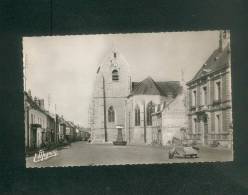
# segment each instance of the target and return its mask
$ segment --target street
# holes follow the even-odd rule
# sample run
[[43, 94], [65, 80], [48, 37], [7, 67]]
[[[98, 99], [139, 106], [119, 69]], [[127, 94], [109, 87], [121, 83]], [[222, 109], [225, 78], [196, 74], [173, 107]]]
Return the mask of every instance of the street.
[[34, 163], [33, 161], [33, 157], [26, 157], [26, 167], [44, 167], [77, 166], [100, 165], [142, 164], [161, 163], [169, 163], [192, 162], [202, 162], [225, 161], [232, 161], [232, 154], [231, 150], [223, 149], [217, 149], [205, 147], [200, 147], [199, 158], [187, 159], [180, 158], [170, 159], [168, 157], [168, 151], [164, 148], [156, 146], [144, 145], [138, 145], [116, 146], [108, 144], [91, 144], [87, 142], [80, 141], [71, 144], [71, 145], [59, 150], [54, 150], [57, 152], [57, 156], [48, 159], [40, 162]]

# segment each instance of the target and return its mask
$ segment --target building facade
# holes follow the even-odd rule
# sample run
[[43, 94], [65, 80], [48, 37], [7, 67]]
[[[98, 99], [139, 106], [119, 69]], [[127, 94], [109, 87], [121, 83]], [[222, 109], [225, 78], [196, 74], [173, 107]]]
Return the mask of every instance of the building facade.
[[219, 47], [212, 54], [193, 78], [192, 80], [187, 83], [189, 95], [189, 123], [188, 140], [206, 145], [220, 145], [231, 148], [233, 139], [232, 134], [232, 115], [231, 70], [231, 62], [230, 39], [230, 31], [220, 31]]
[[131, 81], [128, 64], [118, 51], [113, 50], [104, 60], [102, 64], [98, 68], [95, 82], [92, 100], [91, 106], [89, 114], [90, 115], [91, 137], [94, 142], [106, 142], [115, 140], [117, 135], [116, 127], [117, 125], [124, 126], [125, 124], [125, 105], [127, 97], [130, 92]]
[[46, 137], [46, 141], [50, 143], [56, 143], [57, 140], [56, 139], [57, 134], [56, 131], [56, 119], [55, 117], [57, 116], [54, 116], [48, 112], [46, 112], [47, 122]]
[[38, 148], [42, 146], [46, 141], [47, 120], [47, 115], [44, 109], [44, 100], [40, 100], [36, 98], [33, 99], [30, 92], [28, 93], [24, 92], [24, 100], [25, 120], [25, 146], [28, 148]]
[[153, 128], [152, 114], [155, 112], [155, 108], [159, 105], [169, 104], [171, 102], [177, 97], [181, 89], [180, 82], [176, 81], [155, 82], [151, 77], [149, 77], [140, 82], [132, 82], [127, 61], [123, 57], [117, 50], [112, 50], [97, 71], [92, 100], [89, 111], [89, 121], [91, 129], [91, 137], [92, 143], [105, 142], [112, 142], [117, 140], [117, 127], [121, 130], [122, 138], [130, 144], [152, 144], [154, 140], [152, 132]]
[[173, 102], [180, 92], [181, 87], [179, 82], [175, 81], [161, 82], [156, 82], [150, 77], [149, 77], [139, 83], [133, 83], [133, 89], [127, 99], [126, 114], [126, 133], [129, 143], [134, 144], [143, 144], [141, 143], [151, 144], [159, 142], [162, 144], [163, 137], [159, 138], [162, 136], [162, 128], [161, 123], [158, 124], [153, 116], [156, 111], [168, 105]]
[[27, 152], [33, 151], [37, 149], [42, 149], [57, 146], [62, 143], [66, 143], [81, 140], [81, 135], [79, 132], [79, 127], [72, 122], [64, 119], [63, 116], [59, 116], [58, 114], [54, 114], [46, 110], [44, 106], [44, 100], [36, 97], [33, 98], [31, 95], [31, 91], [27, 92], [24, 92], [24, 103], [25, 117], [24, 115], [25, 121], [25, 146]]
[[57, 123], [56, 123], [58, 134], [58, 142], [63, 142], [65, 140], [66, 130], [66, 126], [65, 121], [63, 117], [63, 116], [56, 115], [57, 117], [57, 121], [56, 119]]
[[174, 139], [180, 140], [180, 142], [184, 141], [186, 137], [185, 138], [185, 133], [188, 128], [187, 106], [186, 91], [182, 82], [182, 86], [176, 97], [166, 104], [158, 105], [156, 111], [153, 115], [153, 121], [154, 123], [152, 131], [152, 139], [153, 143], [161, 145], [168, 145], [172, 143], [173, 143]]

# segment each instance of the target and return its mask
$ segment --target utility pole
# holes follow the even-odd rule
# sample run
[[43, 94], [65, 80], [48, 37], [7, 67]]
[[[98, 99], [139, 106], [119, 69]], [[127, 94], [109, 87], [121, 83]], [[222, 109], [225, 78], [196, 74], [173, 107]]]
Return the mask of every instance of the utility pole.
[[129, 126], [129, 144], [131, 140], [130, 135], [130, 131], [131, 133], [130, 128], [130, 112], [128, 112], [128, 116]]
[[[26, 108], [25, 112], [26, 116], [25, 115], [27, 134], [27, 148], [31, 147], [30, 146], [30, 133], [29, 114], [30, 107], [29, 104], [28, 104], [26, 99], [25, 100], [24, 104], [25, 106], [25, 110]], [[23, 74], [24, 82], [24, 92], [27, 90], [26, 84], [27, 82], [27, 66], [28, 68], [27, 63], [28, 65], [27, 60], [27, 54], [23, 53], [23, 65], [24, 73], [23, 71], [24, 76]], [[25, 95], [25, 93], [24, 96], [26, 98], [27, 98]], [[28, 93], [27, 96], [29, 95]]]
[[144, 141], [146, 144], [146, 116], [145, 111], [146, 113], [145, 105], [145, 101], [143, 104], [143, 110], [144, 114], [143, 112], [144, 118], [143, 122], [144, 120]]
[[56, 107], [56, 103], [55, 106], [55, 143], [58, 143], [58, 131], [57, 133], [58, 127], [57, 120]]
[[103, 100], [104, 114], [104, 128], [105, 138], [105, 142], [107, 142], [108, 141], [107, 130], [106, 115], [106, 101], [105, 86], [105, 81], [104, 76], [102, 76], [103, 80]]
[[23, 63], [24, 67], [23, 65], [24, 71], [24, 91], [26, 91], [26, 87], [27, 77], [27, 55], [25, 54], [23, 54], [23, 61], [24, 65]]
[[51, 99], [50, 94], [48, 94], [48, 110], [50, 113], [50, 107]]

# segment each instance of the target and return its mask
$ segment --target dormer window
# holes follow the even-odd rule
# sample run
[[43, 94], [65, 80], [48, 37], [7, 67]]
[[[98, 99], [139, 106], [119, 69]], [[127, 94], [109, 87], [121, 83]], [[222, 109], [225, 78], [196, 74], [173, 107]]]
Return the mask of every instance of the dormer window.
[[114, 81], [118, 81], [119, 79], [119, 75], [117, 70], [113, 70], [112, 73], [112, 80]]

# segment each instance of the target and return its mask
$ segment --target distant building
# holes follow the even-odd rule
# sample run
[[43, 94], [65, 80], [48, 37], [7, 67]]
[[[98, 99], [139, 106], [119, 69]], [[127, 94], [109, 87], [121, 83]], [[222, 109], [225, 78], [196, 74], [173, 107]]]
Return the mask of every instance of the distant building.
[[201, 143], [205, 145], [218, 144], [228, 147], [232, 147], [232, 143], [233, 139], [232, 134], [232, 115], [231, 70], [230, 36], [230, 31], [220, 31], [219, 47], [212, 54], [196, 74], [191, 81], [187, 82], [189, 93], [189, 124], [188, 139], [195, 142]]
[[65, 137], [66, 141], [70, 142], [75, 141], [76, 135], [76, 129], [77, 127], [70, 121], [65, 121]]
[[54, 117], [51, 113], [47, 112], [46, 111], [47, 122], [46, 137], [46, 141], [52, 143], [56, 143], [56, 130], [55, 125], [56, 127], [55, 121], [56, 123], [55, 116]]
[[57, 119], [56, 122], [57, 120], [58, 138], [58, 142], [63, 142], [65, 140], [66, 130], [66, 126], [65, 121], [63, 117], [64, 116], [61, 116], [57, 115]]
[[88, 141], [88, 140], [90, 137], [90, 132], [89, 134], [90, 130], [91, 129], [87, 128], [80, 127], [79, 126], [78, 131], [79, 129], [78, 136], [80, 136], [80, 140], [84, 141]]

